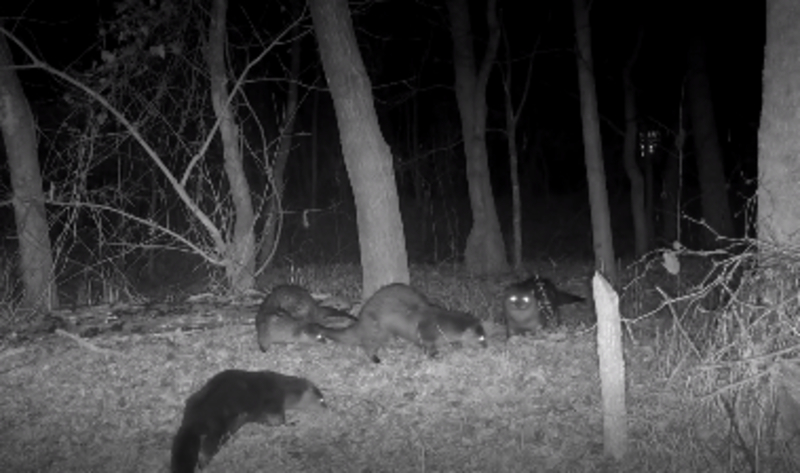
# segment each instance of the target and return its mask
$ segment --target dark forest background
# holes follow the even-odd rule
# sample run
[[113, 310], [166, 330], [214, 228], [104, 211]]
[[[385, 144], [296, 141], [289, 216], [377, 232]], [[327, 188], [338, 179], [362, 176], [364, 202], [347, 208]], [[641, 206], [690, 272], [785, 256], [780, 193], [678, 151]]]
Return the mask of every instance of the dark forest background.
[[[682, 153], [682, 243], [689, 247], [702, 245], [691, 220], [701, 218], [691, 134], [678, 150], [675, 137], [687, 124], [684, 90], [689, 33], [700, 32], [706, 43], [709, 72], [730, 197], [740, 236], [747, 232], [745, 205], [754, 193], [765, 23], [764, 2], [664, 1], [596, 1], [591, 3], [592, 35], [604, 157], [617, 256], [633, 257], [628, 181], [622, 165], [623, 113], [622, 70], [641, 33], [641, 52], [633, 73], [639, 102], [640, 159], [652, 159], [658, 174], [666, 155]], [[353, 22], [370, 79], [382, 132], [393, 154], [409, 256], [413, 263], [459, 261], [471, 222], [459, 121], [453, 87], [452, 45], [445, 7], [437, 1], [351, 2]], [[183, 169], [207, 131], [199, 125], [204, 119], [181, 124], [181, 110], [173, 105], [154, 111], [147, 108], [162, 83], [168, 94], [194, 104], [195, 117], [212, 117], [206, 84], [192, 85], [192, 61], [167, 61], [152, 48], [181, 42], [185, 58], [201, 50], [208, 5], [203, 1], [56, 2], [48, 0], [0, 7], [7, 27], [42, 59], [84, 81], [108, 97], [134, 121], [146, 124], [152, 111], [160, 120], [141, 129], [144, 136], [171, 167]], [[507, 46], [502, 45], [497, 61], [511, 60], [517, 97], [529, 62], [534, 61], [531, 87], [518, 132], [523, 221], [523, 257], [528, 260], [593, 257], [582, 140], [571, 3], [554, 0], [531, 2], [501, 0], [498, 5]], [[285, 176], [284, 225], [273, 264], [327, 264], [359, 261], [355, 213], [330, 96], [327, 91], [309, 18], [304, 19], [300, 35], [282, 38], [249, 73], [236, 109], [245, 144], [248, 178], [255, 195], [265, 195], [270, 186], [264, 164], [275, 153], [287, 90], [287, 70], [292, 42], [301, 42], [300, 104]], [[115, 203], [133, 215], [166, 223], [179, 234], [193, 231], [178, 200], [161, 194], [161, 179], [136, 144], [112, 119], [98, 119], [98, 111], [80, 92], [42, 71], [19, 69], [19, 74], [39, 127], [39, 150], [47, 194], [68, 195], [68, 190], [81, 187], [80, 195]], [[228, 15], [229, 68], [235, 76], [295, 18], [290, 2], [231, 2]], [[97, 250], [101, 241], [142, 242], [148, 238], [147, 230], [114, 215], [99, 217], [85, 208], [67, 222], [60, 206], [51, 213], [55, 236], [67, 229], [94, 228], [71, 236], [58, 262], [64, 268], [111, 258]], [[511, 208], [508, 153], [500, 73], [495, 69], [488, 84], [488, 139], [492, 184], [508, 249], [510, 236]], [[134, 279], [163, 278], [196, 269], [199, 262], [185, 263], [186, 253], [141, 247], [113, 253]], [[205, 183], [197, 187], [203, 208], [213, 208], [224, 193], [203, 192], [204, 186], [224, 185], [220, 145], [215, 137], [204, 160]], [[484, 1], [473, 1], [473, 30], [479, 38], [485, 33]], [[13, 214], [8, 206], [0, 208], [0, 220], [8, 243], [14, 239]], [[129, 60], [127, 69], [103, 70], [108, 52]], [[8, 172], [2, 172], [3, 193], [10, 194]], [[76, 158], [92, 146], [91, 160]], [[12, 46], [19, 65], [27, 58]], [[176, 28], [176, 18], [190, 19]], [[140, 25], [153, 25], [143, 35]], [[80, 160], [79, 180], [73, 171]], [[115, 232], [97, 229], [101, 223]]]

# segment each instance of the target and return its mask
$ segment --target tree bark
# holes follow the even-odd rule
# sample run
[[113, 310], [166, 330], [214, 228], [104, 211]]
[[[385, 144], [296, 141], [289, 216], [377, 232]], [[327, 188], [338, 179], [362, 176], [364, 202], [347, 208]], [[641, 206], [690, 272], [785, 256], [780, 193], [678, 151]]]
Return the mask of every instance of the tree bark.
[[381, 133], [371, 93], [371, 84], [358, 49], [347, 0], [310, 0], [309, 3], [323, 65], [334, 103], [345, 162], [355, 199], [365, 299], [385, 284], [395, 282], [409, 282], [408, 262], [391, 152]]
[[314, 94], [312, 118], [311, 154], [310, 189], [310, 208], [315, 209], [318, 207], [319, 182], [319, 133], [318, 116], [320, 112], [319, 99], [321, 92], [316, 90]]
[[245, 291], [254, 287], [255, 256], [254, 215], [249, 186], [244, 172], [242, 152], [239, 143], [239, 129], [228, 101], [227, 78], [224, 59], [227, 0], [213, 0], [210, 14], [208, 62], [211, 81], [211, 94], [214, 111], [220, 122], [220, 131], [223, 147], [224, 167], [228, 179], [235, 212], [234, 230], [232, 238], [228, 243], [226, 258], [226, 274], [232, 291], [236, 293]]
[[519, 165], [518, 150], [516, 142], [516, 131], [517, 121], [512, 108], [513, 107], [510, 95], [510, 89], [506, 90], [506, 122], [509, 151], [510, 175], [512, 190], [512, 205], [513, 253], [512, 257], [513, 263], [513, 268], [518, 271], [522, 269], [522, 227], [521, 204], [519, 177]]
[[734, 233], [732, 215], [730, 210], [721, 148], [717, 130], [709, 80], [705, 65], [706, 61], [705, 45], [701, 37], [696, 36], [689, 47], [689, 78], [687, 86], [687, 97], [693, 131], [701, 193], [701, 201], [704, 219], [713, 232], [704, 231], [704, 240], [707, 246], [712, 248], [718, 244], [717, 235], [724, 237], [732, 237]]
[[[632, 79], [632, 70], [637, 58], [642, 41], [642, 36], [640, 32], [637, 43], [623, 72], [624, 94], [625, 132], [623, 154], [623, 161], [626, 172], [631, 183], [630, 197], [635, 241], [635, 253], [638, 258], [643, 255], [650, 249], [652, 232], [648, 232], [647, 218], [651, 219], [648, 227], [652, 229], [654, 214], [651, 207], [651, 213], [645, 213], [645, 190], [644, 181], [641, 170], [636, 162], [638, 130], [637, 124], [638, 118], [636, 103], [636, 91]], [[652, 196], [653, 191], [652, 187], [647, 190]], [[650, 160], [649, 156], [645, 159]]]
[[666, 152], [664, 156], [664, 163], [663, 176], [661, 182], [661, 195], [659, 208], [661, 215], [661, 238], [670, 245], [680, 240], [681, 218], [681, 208], [683, 169], [683, 146], [685, 133], [682, 127], [678, 132], [672, 152]]
[[758, 215], [758, 235], [759, 239], [783, 245], [797, 246], [800, 242], [800, 208], [797, 204], [800, 199], [800, 187], [797, 183], [800, 172], [800, 136], [797, 132], [800, 127], [800, 66], [800, 57], [797, 53], [800, 48], [800, 4], [792, 0], [767, 0], [767, 33], [763, 79], [763, 105], [759, 132]]
[[587, 172], [596, 269], [613, 284], [617, 284], [616, 270], [605, 177], [595, 87], [593, 76], [593, 63], [591, 47], [591, 34], [588, 10], [584, 0], [573, 0], [577, 42], [577, 64], [579, 80], [581, 111], [583, 127], [584, 149]]
[[8, 158], [13, 196], [12, 200], [20, 252], [19, 266], [24, 292], [21, 307], [43, 313], [58, 306], [51, 242], [49, 236], [41, 174], [38, 159], [36, 135], [33, 115], [18, 78], [13, 68], [13, 59], [4, 34], [0, 34], [0, 126]]
[[532, 81], [533, 62], [536, 49], [535, 47], [528, 62], [527, 74], [524, 78], [524, 85], [522, 95], [518, 101], [519, 107], [515, 110], [512, 97], [513, 59], [507, 34], [503, 33], [506, 59], [503, 70], [503, 81], [506, 115], [506, 133], [509, 150], [510, 178], [512, 190], [512, 212], [513, 246], [512, 256], [513, 268], [517, 271], [522, 270], [522, 230], [521, 197], [519, 178], [519, 153], [517, 145], [517, 128], [522, 111], [527, 100], [530, 85]]
[[467, 0], [448, 0], [447, 4], [450, 16], [454, 51], [455, 83], [456, 95], [461, 118], [470, 200], [473, 217], [473, 225], [468, 237], [464, 254], [467, 269], [476, 274], [491, 274], [508, 271], [507, 257], [491, 185], [485, 136], [487, 111], [486, 98], [486, 84], [496, 56], [500, 34], [496, 13], [496, 0], [488, 0], [487, 19], [489, 30], [489, 40], [480, 69], [476, 71], [470, 15]]

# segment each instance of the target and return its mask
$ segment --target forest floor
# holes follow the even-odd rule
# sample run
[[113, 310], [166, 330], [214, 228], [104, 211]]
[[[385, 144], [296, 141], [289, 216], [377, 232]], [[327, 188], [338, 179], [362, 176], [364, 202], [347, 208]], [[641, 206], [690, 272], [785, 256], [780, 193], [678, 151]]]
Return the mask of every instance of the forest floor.
[[[185, 399], [221, 369], [267, 369], [309, 378], [321, 388], [331, 409], [324, 413], [288, 412], [289, 425], [276, 427], [248, 424], [233, 437], [203, 471], [213, 472], [432, 472], [737, 471], [715, 448], [725, 437], [724, 422], [715, 421], [701, 403], [690, 398], [683, 387], [689, 371], [680, 360], [670, 363], [659, 357], [658, 337], [625, 338], [630, 455], [617, 465], [603, 455], [603, 423], [594, 327], [581, 321], [546, 337], [505, 337], [497, 318], [502, 281], [467, 278], [459, 270], [434, 270], [412, 275], [412, 283], [448, 307], [470, 311], [484, 319], [491, 334], [489, 348], [448, 348], [436, 359], [427, 359], [418, 348], [398, 340], [381, 352], [382, 364], [373, 365], [359, 349], [332, 344], [274, 346], [265, 354], [257, 349], [252, 321], [257, 301], [239, 304], [202, 301], [182, 305], [169, 315], [153, 316], [153, 307], [125, 311], [125, 316], [149, 322], [146, 330], [105, 331], [91, 338], [54, 334], [34, 341], [0, 347], [0, 472], [167, 472], [172, 439], [178, 427]], [[361, 272], [354, 268], [336, 269], [337, 274], [307, 275], [303, 283], [354, 299]], [[572, 279], [547, 274], [564, 290], [590, 297], [589, 269], [571, 270]], [[594, 308], [589, 302], [563, 308], [565, 318], [589, 321]], [[95, 319], [120, 320], [113, 307], [84, 309]], [[222, 322], [217, 324], [189, 323], [191, 319]]]

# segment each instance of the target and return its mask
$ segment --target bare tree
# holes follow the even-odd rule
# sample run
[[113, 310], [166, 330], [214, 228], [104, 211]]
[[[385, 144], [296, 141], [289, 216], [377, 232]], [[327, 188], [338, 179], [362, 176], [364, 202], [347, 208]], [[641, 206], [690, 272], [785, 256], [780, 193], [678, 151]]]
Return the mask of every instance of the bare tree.
[[409, 282], [408, 263], [391, 152], [381, 133], [372, 97], [371, 84], [358, 49], [347, 0], [310, 0], [311, 13], [324, 69], [333, 98], [345, 161], [356, 204], [364, 290], [363, 296], [367, 297], [388, 282]]
[[[636, 91], [632, 78], [632, 70], [637, 58], [642, 42], [642, 30], [640, 30], [635, 47], [623, 71], [624, 97], [625, 129], [623, 155], [623, 161], [626, 172], [631, 183], [630, 199], [634, 230], [635, 246], [635, 252], [637, 256], [642, 256], [648, 251], [653, 242], [651, 238], [654, 232], [647, 230], [653, 228], [653, 213], [646, 213], [645, 204], [646, 200], [644, 180], [641, 170], [636, 162], [638, 136], [636, 96]], [[651, 196], [653, 192], [651, 179], [651, 186], [647, 191]], [[646, 159], [650, 159], [649, 155]]]
[[521, 201], [519, 177], [519, 156], [517, 144], [517, 128], [524, 106], [527, 102], [528, 93], [532, 82], [532, 73], [535, 54], [532, 54], [528, 61], [527, 73], [523, 79], [523, 91], [517, 102], [519, 107], [514, 108], [512, 85], [513, 70], [512, 66], [513, 60], [508, 37], [504, 30], [502, 35], [506, 57], [503, 65], [502, 72], [506, 114], [506, 133], [509, 149], [510, 176], [512, 187], [512, 206], [513, 246], [512, 256], [514, 270], [520, 270], [522, 266], [522, 228]]
[[226, 85], [228, 81], [224, 60], [227, 0], [213, 0], [209, 28], [208, 60], [211, 83], [212, 104], [220, 124], [220, 133], [223, 144], [224, 167], [227, 175], [235, 211], [235, 220], [232, 238], [228, 247], [229, 264], [225, 268], [233, 290], [237, 292], [251, 289], [254, 284], [255, 260], [254, 214], [249, 185], [244, 173], [242, 151], [239, 145], [239, 129], [230, 106], [229, 96]]
[[593, 71], [593, 63], [591, 47], [591, 34], [588, 9], [584, 0], [573, 0], [577, 42], [577, 59], [583, 128], [584, 148], [588, 182], [596, 269], [604, 275], [612, 284], [616, 284], [617, 280], [606, 185], [606, 180], [602, 156], [602, 148], [597, 107], [597, 103]]
[[800, 67], [800, 57], [797, 53], [800, 47], [800, 4], [792, 0], [768, 0], [767, 5], [767, 33], [763, 79], [763, 103], [759, 134], [758, 217], [758, 234], [760, 239], [780, 244], [797, 246], [800, 241], [800, 206], [796, 205], [800, 197], [800, 187], [796, 181], [800, 170], [800, 134], [796, 133], [800, 126], [800, 78], [798, 74]]
[[734, 233], [732, 215], [730, 210], [722, 156], [711, 94], [710, 83], [705, 65], [706, 61], [705, 46], [703, 39], [697, 34], [689, 46], [689, 77], [687, 85], [687, 97], [693, 132], [701, 191], [701, 198], [704, 220], [713, 232], [704, 232], [706, 243], [710, 248], [716, 245], [716, 236], [732, 237]]
[[468, 237], [464, 253], [466, 268], [475, 274], [488, 274], [506, 271], [508, 267], [506, 252], [492, 191], [486, 143], [486, 86], [496, 55], [500, 38], [500, 30], [496, 12], [496, 0], [487, 0], [487, 19], [489, 31], [489, 40], [479, 69], [476, 65], [469, 7], [466, 0], [448, 0], [447, 4], [450, 17], [454, 52], [455, 86], [462, 127], [470, 200], [473, 218], [473, 225]]
[[37, 141], [33, 115], [18, 78], [13, 68], [13, 60], [5, 36], [0, 32], [0, 126], [8, 158], [13, 194], [12, 200], [20, 253], [19, 267], [24, 290], [22, 307], [42, 313], [58, 306], [53, 267], [53, 259], [37, 150]]
[[[283, 108], [283, 117], [278, 148], [272, 166], [264, 166], [272, 172], [270, 182], [272, 189], [272, 195], [267, 210], [267, 216], [262, 239], [259, 243], [261, 250], [261, 259], [265, 266], [273, 255], [278, 243], [280, 224], [282, 216], [281, 203], [283, 199], [285, 183], [284, 173], [293, 142], [293, 132], [300, 101], [298, 84], [300, 73], [302, 42], [300, 23], [295, 22], [292, 33], [293, 39], [291, 48], [290, 65], [290, 74], [286, 102]], [[291, 2], [292, 16], [294, 20], [300, 16], [301, 1], [296, 0]], [[313, 165], [312, 176], [316, 171], [316, 165]], [[312, 184], [312, 193], [317, 193]]]

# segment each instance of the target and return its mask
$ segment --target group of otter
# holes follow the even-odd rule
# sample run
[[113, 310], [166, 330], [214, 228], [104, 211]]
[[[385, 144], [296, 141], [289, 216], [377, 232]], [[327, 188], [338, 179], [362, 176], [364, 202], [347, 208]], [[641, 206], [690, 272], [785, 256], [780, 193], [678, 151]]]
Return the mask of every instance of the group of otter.
[[[366, 301], [356, 318], [344, 310], [320, 305], [304, 287], [287, 284], [276, 286], [260, 305], [255, 320], [258, 346], [264, 352], [274, 343], [309, 342], [332, 342], [361, 347], [372, 363], [381, 363], [377, 352], [395, 336], [416, 344], [431, 358], [437, 356], [439, 346], [459, 342], [476, 343], [485, 348], [487, 344], [486, 332], [480, 320], [471, 314], [450, 310], [432, 303], [418, 290], [406, 284], [394, 283], [381, 288]], [[326, 408], [324, 398], [319, 388], [309, 380], [270, 371], [225, 370], [210, 378], [205, 385], [187, 399], [181, 425], [172, 442], [172, 473], [193, 473], [197, 467], [203, 468], [227, 440], [242, 426], [251, 422], [273, 425], [285, 424], [285, 410]], [[534, 333], [560, 325], [561, 321], [558, 308], [563, 305], [583, 301], [581, 297], [558, 290], [550, 280], [535, 276], [505, 288], [503, 310], [507, 335], [529, 332]], [[348, 326], [341, 328], [330, 327], [326, 322], [336, 318], [353, 320]]]

